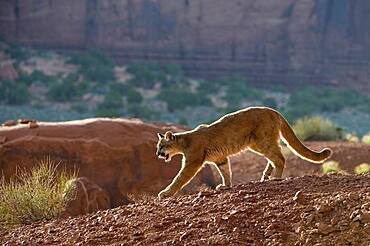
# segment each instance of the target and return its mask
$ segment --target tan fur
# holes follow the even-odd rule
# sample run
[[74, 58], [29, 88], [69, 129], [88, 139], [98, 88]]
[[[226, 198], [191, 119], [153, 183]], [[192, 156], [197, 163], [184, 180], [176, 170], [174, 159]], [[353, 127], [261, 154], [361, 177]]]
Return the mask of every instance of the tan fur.
[[[310, 161], [320, 163], [329, 158], [331, 154], [331, 150], [326, 148], [320, 152], [315, 152], [307, 148], [296, 136], [288, 123], [281, 114], [272, 109], [264, 107], [251, 107], [228, 114], [209, 125], [201, 125], [192, 130], [180, 133], [167, 132], [164, 136], [159, 134], [159, 140], [157, 146], [157, 155], [167, 161], [171, 160], [172, 156], [179, 154], [183, 154], [183, 159], [182, 168], [167, 188], [161, 191], [158, 195], [160, 199], [174, 195], [188, 183], [198, 172], [206, 162], [214, 164], [221, 176], [223, 182], [216, 189], [232, 187], [230, 163], [228, 157], [244, 150], [248, 149], [265, 157], [268, 162], [262, 176], [261, 181], [265, 180], [272, 177], [277, 178], [281, 178], [285, 163], [285, 159], [281, 152], [280, 141], [281, 137], [287, 144], [293, 152], [302, 158]], [[271, 176], [273, 169], [275, 171], [273, 176]]]

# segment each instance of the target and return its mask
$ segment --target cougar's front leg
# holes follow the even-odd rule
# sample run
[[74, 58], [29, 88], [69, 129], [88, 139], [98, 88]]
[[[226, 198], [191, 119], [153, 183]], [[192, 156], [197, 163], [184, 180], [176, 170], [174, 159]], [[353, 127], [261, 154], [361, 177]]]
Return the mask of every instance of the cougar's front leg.
[[215, 163], [216, 167], [220, 174], [222, 180], [222, 184], [218, 185], [216, 188], [217, 190], [230, 188], [232, 185], [232, 175], [230, 163], [229, 158], [226, 158]]
[[184, 165], [183, 163], [182, 167], [179, 172], [173, 180], [170, 185], [169, 185], [157, 195], [160, 200], [166, 197], [169, 197], [175, 194], [180, 190], [188, 183], [190, 182], [193, 177], [197, 174], [202, 167], [203, 162], [199, 160], [197, 161], [185, 160]]

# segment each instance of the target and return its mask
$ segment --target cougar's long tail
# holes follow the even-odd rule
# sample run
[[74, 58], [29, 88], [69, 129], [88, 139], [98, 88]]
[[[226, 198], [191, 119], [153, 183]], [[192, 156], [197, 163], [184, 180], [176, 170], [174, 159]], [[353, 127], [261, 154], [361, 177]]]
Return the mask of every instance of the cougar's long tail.
[[297, 137], [289, 124], [285, 118], [279, 114], [280, 132], [281, 137], [283, 140], [294, 153], [303, 159], [316, 163], [321, 163], [323, 162], [330, 157], [332, 153], [331, 149], [327, 148], [325, 148], [320, 152], [316, 152], [311, 150], [304, 145]]

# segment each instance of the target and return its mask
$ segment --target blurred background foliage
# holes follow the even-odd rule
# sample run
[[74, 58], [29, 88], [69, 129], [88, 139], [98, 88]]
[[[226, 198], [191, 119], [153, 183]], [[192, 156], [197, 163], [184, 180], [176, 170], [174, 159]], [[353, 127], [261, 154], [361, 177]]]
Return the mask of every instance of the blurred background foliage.
[[[123, 66], [119, 66], [102, 52], [98, 50], [92, 50], [80, 53], [66, 54], [36, 50], [1, 42], [0, 50], [6, 58], [3, 62], [9, 63], [17, 73], [16, 79], [0, 78], [0, 121], [25, 117], [51, 121], [76, 119], [90, 117], [136, 117], [150, 121], [164, 121], [183, 124], [193, 127], [201, 123], [210, 122], [229, 112], [251, 106], [267, 106], [279, 110], [300, 133], [303, 129], [323, 127], [328, 131], [325, 136], [315, 136], [301, 137], [307, 140], [344, 138], [341, 134], [345, 131], [363, 135], [370, 131], [370, 97], [351, 88], [306, 85], [299, 88], [287, 88], [281, 85], [273, 85], [269, 88], [260, 88], [244, 77], [238, 76], [209, 80], [187, 78], [180, 65], [139, 61]], [[49, 71], [47, 63], [59, 62], [58, 71]], [[46, 64], [43, 68], [40, 64]]]

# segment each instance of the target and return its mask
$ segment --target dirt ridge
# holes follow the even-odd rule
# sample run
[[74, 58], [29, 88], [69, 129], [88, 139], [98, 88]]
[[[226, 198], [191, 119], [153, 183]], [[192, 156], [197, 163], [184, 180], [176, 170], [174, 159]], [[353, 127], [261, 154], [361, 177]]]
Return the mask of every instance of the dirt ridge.
[[306, 176], [294, 178], [288, 178], [279, 181], [253, 182], [246, 183], [225, 191], [203, 190], [192, 195], [184, 195], [159, 201], [154, 197], [145, 197], [128, 205], [83, 216], [32, 224], [0, 232], [0, 243], [4, 245], [70, 245], [232, 245], [313, 245], [367, 245], [370, 241], [370, 176], [348, 175], [323, 175], [321, 176]]

